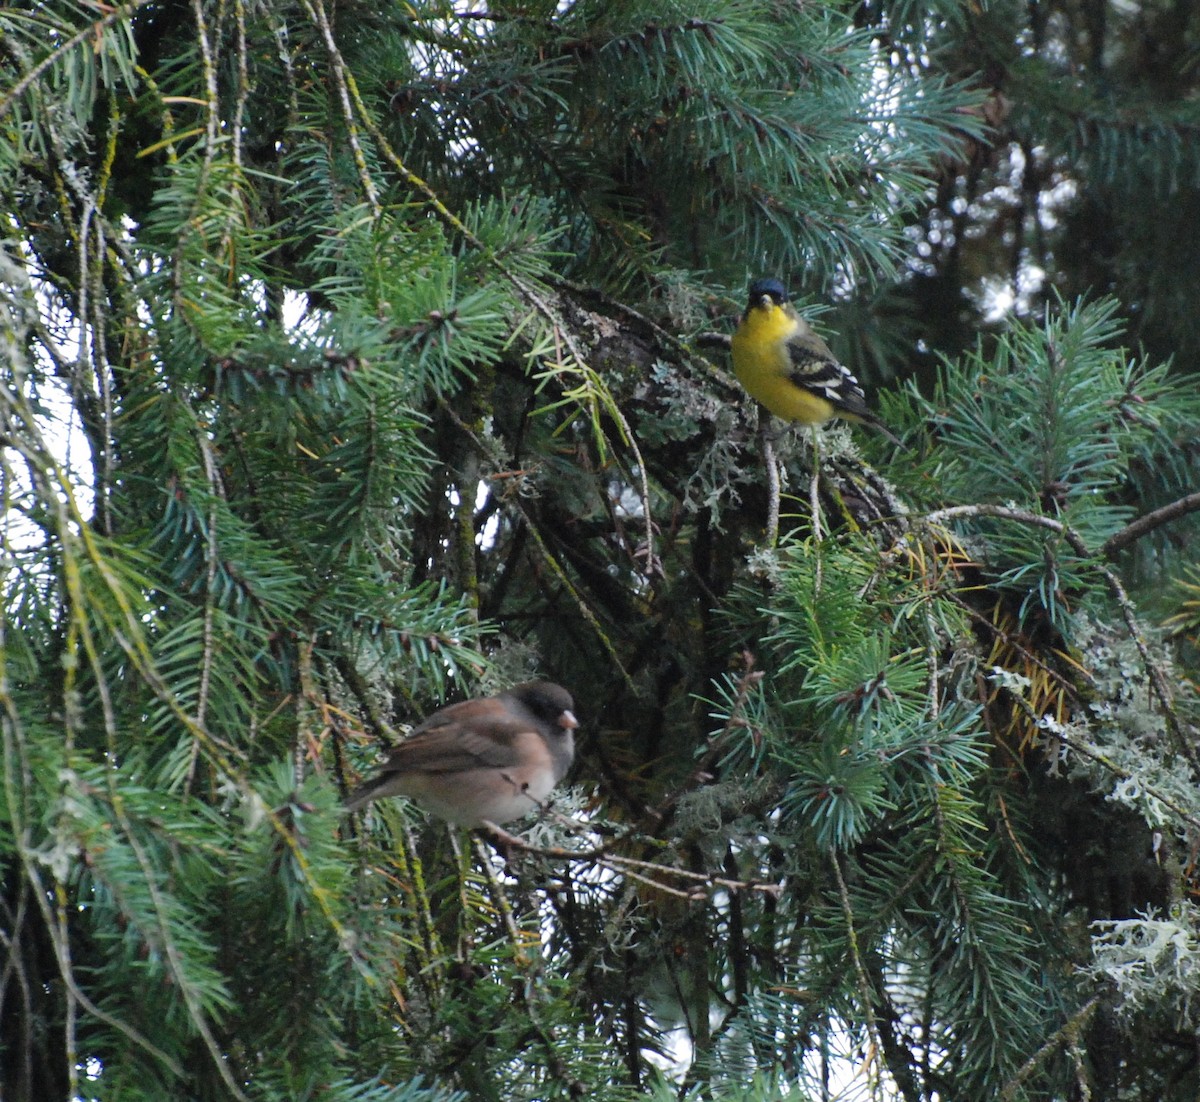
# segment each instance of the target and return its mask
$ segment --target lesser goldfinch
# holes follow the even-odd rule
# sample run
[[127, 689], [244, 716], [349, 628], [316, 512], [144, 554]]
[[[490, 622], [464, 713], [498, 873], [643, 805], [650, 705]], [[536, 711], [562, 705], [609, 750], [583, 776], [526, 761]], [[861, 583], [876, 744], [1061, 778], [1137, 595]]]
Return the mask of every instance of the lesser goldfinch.
[[733, 335], [731, 349], [735, 374], [748, 393], [777, 417], [790, 421], [816, 426], [836, 417], [867, 423], [899, 443], [867, 406], [864, 393], [854, 375], [838, 361], [826, 344], [796, 312], [782, 283], [774, 279], [760, 279], [751, 284], [746, 311]]

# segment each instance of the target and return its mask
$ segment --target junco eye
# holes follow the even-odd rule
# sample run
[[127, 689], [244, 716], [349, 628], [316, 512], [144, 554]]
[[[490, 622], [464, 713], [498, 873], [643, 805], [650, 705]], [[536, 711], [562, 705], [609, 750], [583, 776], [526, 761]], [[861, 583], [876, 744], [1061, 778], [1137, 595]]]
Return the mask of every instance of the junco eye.
[[357, 788], [345, 801], [351, 812], [379, 797], [405, 795], [440, 818], [469, 827], [485, 822], [504, 823], [536, 811], [567, 772], [574, 758], [574, 730], [578, 725], [571, 695], [559, 685], [544, 681], [524, 682], [499, 695], [462, 702], [438, 710], [415, 729], [410, 737], [393, 749], [378, 774]]

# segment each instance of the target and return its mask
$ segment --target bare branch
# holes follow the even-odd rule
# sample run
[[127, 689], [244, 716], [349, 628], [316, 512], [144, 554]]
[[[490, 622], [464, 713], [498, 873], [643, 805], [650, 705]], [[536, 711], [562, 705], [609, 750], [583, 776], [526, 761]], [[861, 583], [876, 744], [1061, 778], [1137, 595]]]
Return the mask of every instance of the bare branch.
[[1150, 532], [1159, 527], [1189, 513], [1200, 511], [1200, 492], [1188, 495], [1139, 517], [1120, 531], [1109, 537], [1101, 547], [1101, 553], [1107, 558], [1112, 558], [1115, 554]]

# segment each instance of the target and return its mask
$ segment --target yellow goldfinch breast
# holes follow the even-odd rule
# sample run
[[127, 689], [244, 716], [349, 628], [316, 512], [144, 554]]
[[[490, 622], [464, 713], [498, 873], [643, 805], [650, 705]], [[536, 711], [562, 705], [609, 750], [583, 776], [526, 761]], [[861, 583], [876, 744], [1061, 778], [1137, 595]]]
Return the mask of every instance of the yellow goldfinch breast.
[[775, 415], [786, 420], [819, 425], [837, 414], [837, 407], [829, 400], [794, 381], [796, 366], [789, 344], [790, 339], [804, 332], [806, 327], [791, 311], [772, 303], [750, 305], [733, 336], [731, 348], [735, 374], [748, 393]]

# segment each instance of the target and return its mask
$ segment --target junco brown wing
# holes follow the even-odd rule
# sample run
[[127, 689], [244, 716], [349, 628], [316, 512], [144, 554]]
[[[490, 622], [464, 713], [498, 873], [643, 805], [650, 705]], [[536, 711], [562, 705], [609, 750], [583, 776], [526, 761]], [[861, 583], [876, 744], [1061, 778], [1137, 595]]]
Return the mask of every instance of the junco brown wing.
[[418, 726], [408, 738], [391, 750], [379, 773], [352, 792], [345, 802], [351, 812], [378, 798], [403, 794], [443, 819], [467, 826], [477, 826], [484, 820], [501, 824], [535, 811], [570, 768], [574, 754], [573, 730], [577, 727], [571, 695], [559, 685], [544, 681], [524, 682], [497, 696], [466, 701], [440, 709]]

